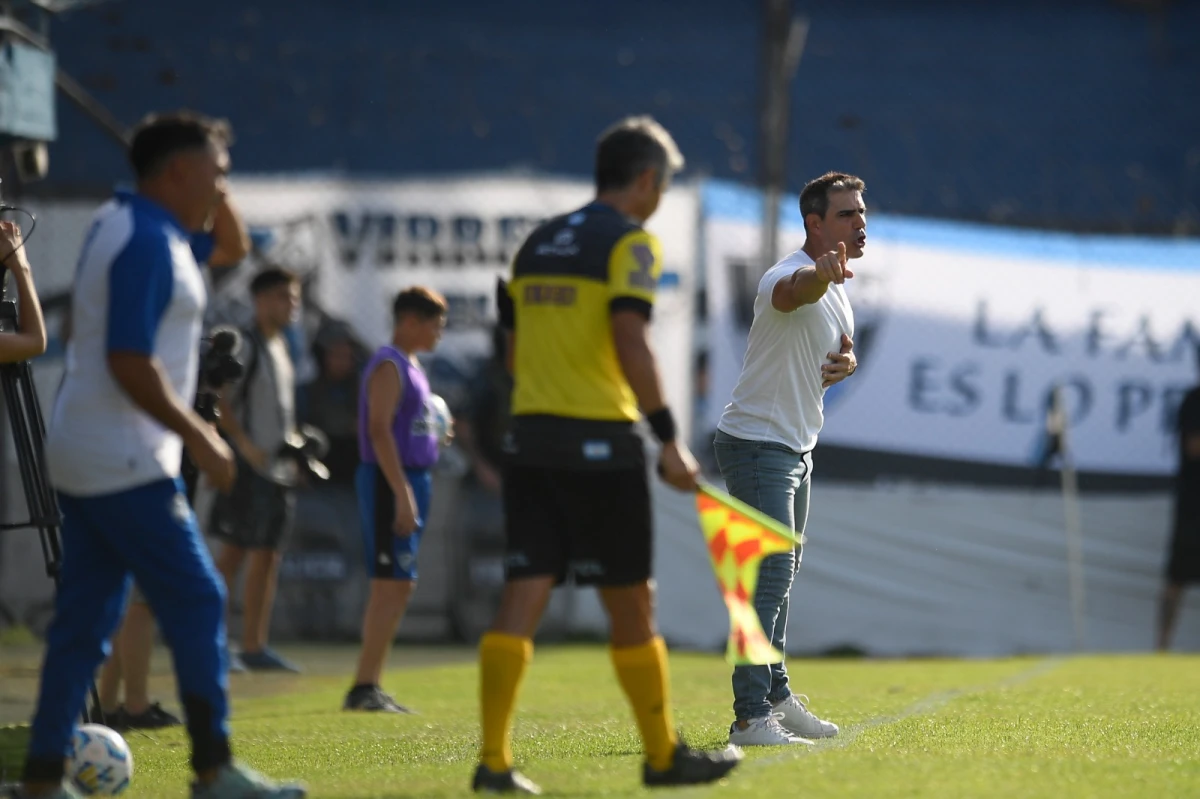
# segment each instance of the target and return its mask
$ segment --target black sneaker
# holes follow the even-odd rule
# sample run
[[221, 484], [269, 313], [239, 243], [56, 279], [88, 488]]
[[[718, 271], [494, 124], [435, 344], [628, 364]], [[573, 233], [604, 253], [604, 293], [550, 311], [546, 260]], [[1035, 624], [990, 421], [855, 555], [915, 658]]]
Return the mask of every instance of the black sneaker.
[[[109, 712], [103, 712], [95, 704], [89, 708], [87, 721], [97, 720], [93, 723], [101, 723], [106, 726], [115, 731], [121, 732], [128, 729], [127, 721], [128, 715], [123, 705], [118, 707], [115, 711]], [[98, 721], [103, 717], [103, 722]]]
[[652, 768], [648, 764], [644, 764], [643, 781], [646, 787], [680, 786], [712, 782], [722, 778], [738, 765], [744, 755], [739, 748], [731, 746], [723, 750], [708, 752], [694, 750], [681, 742], [676, 750], [672, 765], [668, 770], [659, 771]]
[[519, 772], [511, 769], [500, 773], [493, 772], [481, 763], [475, 773], [472, 783], [472, 790], [476, 792], [499, 793], [515, 793], [535, 795], [539, 795], [543, 792], [540, 787]]
[[399, 704], [377, 685], [359, 685], [352, 688], [347, 695], [344, 702], [343, 709], [349, 711], [385, 712], [403, 714], [413, 714], [413, 711]]
[[181, 719], [162, 708], [161, 704], [154, 702], [144, 712], [135, 715], [122, 707], [124, 725], [128, 729], [157, 729], [182, 725]]

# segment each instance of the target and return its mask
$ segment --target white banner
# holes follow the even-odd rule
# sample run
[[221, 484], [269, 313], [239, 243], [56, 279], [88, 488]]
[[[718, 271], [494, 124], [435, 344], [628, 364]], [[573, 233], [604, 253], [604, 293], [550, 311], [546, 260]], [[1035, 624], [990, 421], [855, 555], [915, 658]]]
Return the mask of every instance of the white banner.
[[[231, 192], [250, 225], [271, 228], [275, 240], [266, 255], [315, 278], [312, 296], [324, 312], [348, 322], [371, 348], [390, 337], [390, 305], [395, 293], [406, 286], [423, 284], [444, 293], [452, 307], [439, 355], [450, 360], [488, 353], [491, 327], [495, 321], [494, 291], [496, 278], [507, 273], [511, 257], [537, 221], [577, 208], [592, 199], [592, 186], [584, 181], [523, 177], [470, 177], [457, 179], [382, 181], [320, 179], [238, 178]], [[682, 185], [671, 191], [647, 227], [664, 241], [666, 262], [655, 314], [654, 339], [668, 394], [684, 431], [690, 428], [697, 190]]]
[[[259, 252], [232, 273], [223, 273], [210, 303], [213, 321], [247, 323], [249, 311], [248, 283], [261, 263], [271, 261], [298, 271], [306, 280], [309, 300], [323, 313], [348, 323], [367, 346], [375, 347], [390, 336], [390, 306], [396, 292], [407, 285], [425, 284], [443, 293], [451, 303], [449, 326], [438, 353], [441, 365], [469, 378], [470, 360], [487, 353], [495, 317], [494, 290], [496, 277], [507, 273], [510, 258], [536, 221], [580, 207], [593, 197], [589, 182], [528, 177], [480, 177], [439, 180], [379, 181], [238, 176], [232, 183], [231, 194], [251, 227]], [[698, 193], [696, 186], [678, 185], [672, 189], [647, 227], [663, 240], [666, 260], [652, 330], [666, 392], [682, 431], [691, 430], [692, 368]], [[107, 197], [91, 200], [41, 200], [27, 204], [38, 217], [38, 229], [28, 246], [42, 301], [66, 299], [91, 216]], [[7, 533], [0, 541], [0, 617], [12, 616], [40, 628], [44, 623], [52, 584], [45, 578], [35, 533]], [[35, 362], [34, 375], [46, 413], [62, 374], [61, 303], [56, 310], [48, 310], [50, 350]], [[14, 449], [4, 447], [4, 522], [25, 518]]]
[[[856, 347], [861, 367], [856, 376], [828, 393], [822, 442], [870, 450], [1012, 466], [1032, 465], [1043, 434], [1045, 409], [1053, 384], [1063, 384], [1070, 413], [1072, 448], [1080, 470], [1114, 474], [1167, 475], [1175, 469], [1174, 413], [1185, 391], [1197, 382], [1196, 348], [1200, 345], [1200, 242], [1022, 232], [978, 225], [912, 220], [869, 214], [867, 255], [852, 265], [856, 276], [846, 285], [856, 316]], [[754, 291], [762, 271], [758, 261], [760, 204], [752, 193], [723, 184], [706, 185], [704, 233], [712, 362], [708, 425], [714, 427], [740, 372]], [[804, 237], [794, 197], [785, 201], [781, 254], [798, 248]]]

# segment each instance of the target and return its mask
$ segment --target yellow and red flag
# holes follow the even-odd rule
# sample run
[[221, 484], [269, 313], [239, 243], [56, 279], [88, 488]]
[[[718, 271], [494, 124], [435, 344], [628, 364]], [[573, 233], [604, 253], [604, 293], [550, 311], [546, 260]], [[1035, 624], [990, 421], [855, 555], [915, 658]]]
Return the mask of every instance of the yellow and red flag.
[[703, 484], [696, 496], [700, 523], [720, 589], [730, 614], [730, 630], [726, 658], [733, 665], [762, 665], [780, 662], [784, 656], [772, 646], [763, 630], [753, 605], [760, 564], [766, 555], [788, 552], [801, 543], [786, 526], [734, 498]]

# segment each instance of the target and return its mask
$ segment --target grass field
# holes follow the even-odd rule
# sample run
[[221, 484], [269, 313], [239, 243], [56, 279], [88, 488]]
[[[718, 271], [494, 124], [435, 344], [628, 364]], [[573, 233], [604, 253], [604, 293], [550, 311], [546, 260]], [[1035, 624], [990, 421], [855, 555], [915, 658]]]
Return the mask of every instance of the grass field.
[[[796, 688], [811, 695], [815, 712], [841, 724], [842, 736], [809, 749], [754, 749], [726, 783], [669, 793], [684, 796], [801, 795], [808, 797], [1200, 797], [1200, 657], [1129, 656], [983, 661], [922, 660], [918, 661], [794, 660], [790, 666]], [[234, 745], [237, 756], [271, 776], [301, 778], [315, 797], [433, 797], [465, 795], [478, 748], [476, 674], [471, 662], [398, 670], [389, 675], [386, 687], [421, 713], [408, 717], [349, 714], [338, 711], [348, 681], [340, 675], [234, 678]], [[514, 747], [520, 766], [553, 796], [619, 796], [639, 793], [639, 742], [603, 648], [581, 646], [540, 648], [523, 689]], [[678, 721], [690, 743], [706, 746], [723, 746], [729, 719], [728, 667], [716, 656], [677, 654], [672, 659], [673, 699]], [[128, 735], [137, 766], [129, 798], [185, 796], [187, 743], [181, 730]]]

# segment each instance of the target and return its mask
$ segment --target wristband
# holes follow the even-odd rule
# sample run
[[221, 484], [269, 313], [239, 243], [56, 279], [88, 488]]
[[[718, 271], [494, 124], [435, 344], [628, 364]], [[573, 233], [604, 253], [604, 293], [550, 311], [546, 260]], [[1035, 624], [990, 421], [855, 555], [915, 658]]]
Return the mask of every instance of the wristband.
[[667, 406], [647, 416], [647, 422], [660, 442], [665, 444], [673, 442], [676, 437], [676, 425], [670, 410]]

